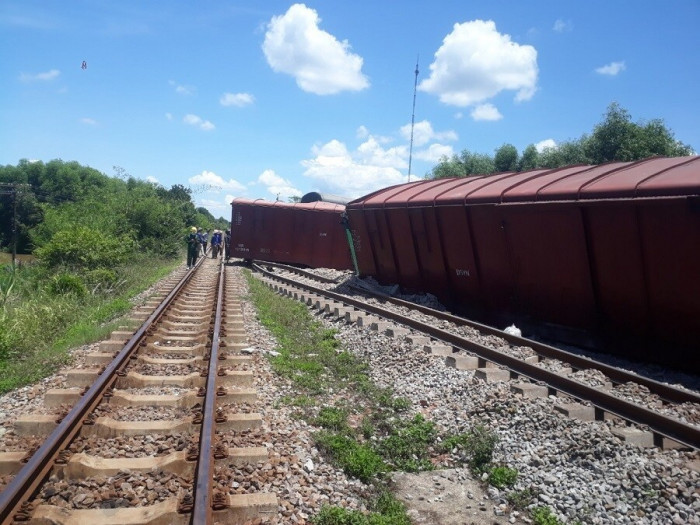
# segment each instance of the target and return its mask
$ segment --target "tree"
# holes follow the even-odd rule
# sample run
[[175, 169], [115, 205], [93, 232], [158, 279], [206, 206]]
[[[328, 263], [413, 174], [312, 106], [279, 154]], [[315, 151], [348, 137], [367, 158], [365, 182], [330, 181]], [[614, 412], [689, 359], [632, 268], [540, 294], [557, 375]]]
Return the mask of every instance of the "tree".
[[508, 144], [504, 144], [496, 150], [494, 158], [494, 164], [496, 172], [501, 172], [516, 171], [518, 164], [518, 152], [515, 146]]
[[661, 119], [655, 119], [647, 123], [633, 123], [629, 112], [620, 106], [617, 102], [613, 102], [608, 108], [603, 122], [595, 126], [593, 133], [586, 145], [586, 153], [591, 162], [598, 164], [611, 161], [633, 161], [655, 156], [683, 156], [692, 154], [692, 148], [676, 140], [672, 131], [668, 130]]
[[517, 170], [520, 171], [526, 171], [531, 170], [536, 168], [538, 164], [538, 152], [536, 148], [533, 144], [529, 144], [525, 149], [522, 155], [519, 160]]

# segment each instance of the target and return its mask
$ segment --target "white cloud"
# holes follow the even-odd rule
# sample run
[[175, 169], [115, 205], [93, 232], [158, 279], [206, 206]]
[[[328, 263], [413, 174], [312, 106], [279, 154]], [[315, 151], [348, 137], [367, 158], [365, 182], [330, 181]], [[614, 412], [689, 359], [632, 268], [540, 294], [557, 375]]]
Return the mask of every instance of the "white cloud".
[[626, 69], [625, 62], [624, 61], [620, 62], [611, 62], [611, 63], [596, 69], [595, 70], [596, 73], [604, 75], [615, 76]]
[[191, 184], [195, 184], [202, 185], [210, 189], [226, 190], [241, 191], [245, 190], [245, 186], [233, 179], [225, 180], [220, 176], [212, 172], [204, 170], [203, 172], [188, 179]]
[[[312, 150], [315, 158], [302, 161], [302, 165], [306, 168], [304, 175], [316, 181], [320, 190], [352, 198], [358, 197], [380, 188], [404, 182], [406, 178], [404, 174], [399, 171], [396, 167], [407, 168], [408, 151], [405, 146], [384, 151], [377, 141], [370, 136], [355, 152], [350, 152], [344, 143], [334, 140], [320, 146], [315, 146]], [[390, 165], [394, 161], [398, 165]]]
[[174, 88], [176, 93], [183, 95], [191, 95], [195, 93], [196, 89], [194, 86], [181, 85], [174, 81], [170, 79], [169, 84]]
[[[458, 138], [457, 133], [451, 130], [442, 132], [434, 131], [430, 122], [425, 120], [415, 123], [413, 137], [415, 146], [422, 146], [433, 140], [444, 141], [456, 141]], [[401, 127], [400, 132], [403, 137], [407, 140], [410, 140], [411, 130], [411, 125], [409, 124]]]
[[171, 113], [167, 112], [166, 114], [165, 112], [165, 116], [167, 120], [172, 121], [173, 119], [173, 115]]
[[55, 69], [51, 69], [50, 71], [35, 74], [21, 73], [20, 76], [20, 80], [24, 82], [39, 81], [50, 81], [56, 79], [60, 74], [60, 70]]
[[572, 31], [573, 25], [571, 21], [565, 21], [561, 19], [557, 19], [554, 24], [552, 29], [556, 32], [560, 33]]
[[96, 120], [95, 120], [91, 118], [85, 117], [80, 119], [80, 122], [84, 124], [92, 126], [96, 126], [98, 124]]
[[362, 125], [357, 128], [356, 133], [356, 137], [359, 139], [363, 139], [368, 137], [369, 135], [369, 130], [363, 125]]
[[275, 173], [274, 170], [268, 169], [259, 175], [257, 182], [266, 187], [270, 194], [282, 201], [286, 201], [293, 196], [302, 197], [302, 192], [293, 186], [293, 184], [288, 180], [284, 179]]
[[151, 183], [154, 184], [159, 184], [159, 180], [156, 177], [152, 176], [147, 176], [146, 179], [146, 181]]
[[223, 217], [230, 221], [231, 217], [231, 212], [230, 199], [227, 203], [225, 198], [223, 199], [197, 199], [197, 207], [205, 207], [215, 217]]
[[503, 118], [503, 116], [494, 105], [487, 103], [478, 105], [472, 110], [470, 114], [474, 121], [479, 121], [495, 121], [499, 120]]
[[503, 90], [511, 90], [516, 91], [515, 101], [529, 100], [536, 92], [538, 75], [537, 52], [531, 45], [520, 45], [512, 41], [509, 35], [499, 33], [493, 21], [474, 20], [460, 24], [455, 24], [452, 32], [445, 37], [442, 46], [435, 52], [435, 60], [430, 66], [430, 77], [422, 81], [419, 86], [420, 91], [436, 94], [443, 103], [463, 107], [481, 103], [495, 96]]
[[541, 153], [543, 151], [548, 148], [556, 148], [557, 146], [556, 142], [552, 139], [546, 139], [544, 140], [539, 142], [535, 144], [535, 147], [537, 151]]
[[331, 34], [319, 28], [320, 19], [316, 11], [307, 7], [303, 4], [293, 4], [283, 16], [274, 16], [268, 25], [262, 48], [268, 63], [274, 71], [289, 74], [295, 78], [298, 86], [305, 91], [320, 95], [334, 94], [345, 90], [358, 91], [369, 87], [369, 82], [362, 72], [363, 58], [350, 52], [351, 47], [347, 40], [339, 41]]
[[457, 120], [459, 120], [463, 118], [463, 113], [460, 111], [459, 111], [454, 114], [454, 118]]
[[432, 163], [438, 163], [443, 156], [450, 158], [454, 154], [454, 150], [452, 146], [435, 143], [431, 145], [426, 149], [415, 152], [413, 156], [417, 159]]
[[224, 93], [220, 99], [220, 104], [224, 106], [233, 106], [242, 107], [253, 104], [256, 98], [252, 95], [247, 93]]
[[187, 124], [192, 125], [198, 127], [203, 130], [207, 131], [215, 129], [214, 124], [207, 120], [204, 120], [200, 117], [196, 115], [192, 114], [187, 114], [182, 120]]

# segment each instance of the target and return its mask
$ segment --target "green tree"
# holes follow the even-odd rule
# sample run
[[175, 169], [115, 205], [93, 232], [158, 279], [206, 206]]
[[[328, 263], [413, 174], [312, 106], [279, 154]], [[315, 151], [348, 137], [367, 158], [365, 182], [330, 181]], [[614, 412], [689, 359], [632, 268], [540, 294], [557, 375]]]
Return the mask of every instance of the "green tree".
[[593, 163], [598, 164], [611, 161], [631, 161], [643, 159], [652, 156], [683, 156], [692, 154], [692, 148], [676, 140], [672, 131], [668, 130], [661, 119], [655, 119], [647, 123], [633, 123], [629, 112], [620, 106], [617, 102], [613, 102], [608, 108], [603, 122], [595, 126], [594, 130], [586, 145], [587, 156]]
[[525, 149], [523, 153], [518, 162], [517, 171], [526, 171], [531, 170], [536, 168], [538, 163], [538, 152], [536, 148], [533, 144], [529, 144]]
[[518, 164], [518, 152], [516, 147], [511, 144], [504, 144], [496, 150], [494, 158], [495, 172], [501, 172], [516, 171]]

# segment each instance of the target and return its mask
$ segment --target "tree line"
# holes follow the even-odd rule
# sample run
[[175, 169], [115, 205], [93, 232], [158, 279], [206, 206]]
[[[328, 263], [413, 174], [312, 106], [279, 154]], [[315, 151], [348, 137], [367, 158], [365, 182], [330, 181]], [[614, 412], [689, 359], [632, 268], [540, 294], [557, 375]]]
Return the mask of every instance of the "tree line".
[[595, 126], [591, 134], [584, 134], [580, 138], [563, 142], [553, 147], [546, 147], [539, 152], [534, 144], [527, 145], [521, 155], [513, 144], [505, 144], [496, 150], [494, 155], [475, 153], [465, 148], [459, 155], [455, 154], [450, 158], [444, 156], [426, 177], [434, 179], [478, 175], [485, 175], [502, 172], [525, 171], [540, 168], [550, 169], [577, 164], [599, 164], [612, 161], [632, 161], [656, 156], [675, 157], [695, 154], [693, 148], [675, 139], [673, 132], [667, 128], [661, 119], [654, 119], [648, 122], [633, 122], [630, 113], [614, 101], [607, 109], [603, 121]]
[[[226, 229], [229, 222], [222, 218], [216, 220], [206, 208], [196, 208], [192, 200], [192, 190], [182, 185], [177, 184], [168, 189], [160, 185], [136, 179], [126, 174], [122, 168], [115, 167], [118, 176], [111, 177], [77, 162], [65, 162], [59, 159], [48, 162], [33, 162], [23, 159], [16, 165], [0, 166], [0, 183], [5, 191], [0, 198], [0, 251], [10, 251], [16, 239], [18, 253], [34, 253], [42, 256], [51, 265], [83, 265], [81, 258], [99, 257], [99, 247], [105, 248], [104, 257], [112, 260], [111, 266], [135, 250], [157, 256], [172, 257], [181, 251], [183, 230], [188, 226], [195, 225], [210, 229]], [[64, 249], [69, 243], [84, 246], [95, 253], [90, 255]], [[106, 260], [97, 265], [107, 264]]]

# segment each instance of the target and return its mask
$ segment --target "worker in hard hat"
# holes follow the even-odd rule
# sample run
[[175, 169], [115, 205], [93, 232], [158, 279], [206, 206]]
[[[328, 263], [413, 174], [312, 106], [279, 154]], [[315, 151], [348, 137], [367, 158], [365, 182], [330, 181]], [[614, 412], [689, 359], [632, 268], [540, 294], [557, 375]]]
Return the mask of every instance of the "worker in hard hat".
[[186, 236], [187, 248], [187, 269], [189, 270], [195, 266], [200, 249], [200, 244], [199, 239], [197, 233], [197, 228], [193, 226], [190, 229], [190, 233]]

